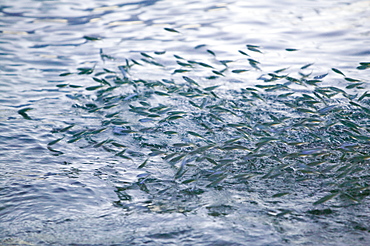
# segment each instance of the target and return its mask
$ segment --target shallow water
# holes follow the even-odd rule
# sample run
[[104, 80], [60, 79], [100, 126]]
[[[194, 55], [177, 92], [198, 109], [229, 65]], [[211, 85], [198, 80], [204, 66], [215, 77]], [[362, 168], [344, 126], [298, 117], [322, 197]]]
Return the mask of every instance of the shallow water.
[[[94, 66], [119, 72], [116, 66], [125, 64], [125, 59], [140, 59], [140, 52], [167, 51], [160, 59], [166, 68], [149, 67], [132, 71], [131, 76], [144, 79], [181, 78], [182, 74], [171, 75], [172, 70], [182, 68], [172, 62], [174, 54], [190, 60], [199, 59], [210, 64], [216, 59], [205, 50], [212, 50], [218, 59], [233, 60], [235, 69], [245, 69], [245, 58], [238, 50], [248, 51], [245, 44], [259, 45], [263, 53], [254, 52], [252, 57], [262, 64], [262, 71], [250, 69], [248, 73], [235, 74], [217, 82], [221, 90], [243, 88], [256, 84], [261, 75], [289, 66], [292, 73], [304, 65], [313, 63], [309, 70], [315, 75], [327, 74], [334, 67], [345, 72], [348, 77], [360, 79], [368, 83], [369, 70], [357, 70], [358, 62], [369, 62], [370, 1], [293, 1], [222, 1], [108, 1], [18, 1], [1, 3], [0, 24], [0, 96], [0, 195], [0, 240], [6, 245], [346, 245], [350, 242], [355, 245], [370, 245], [369, 198], [356, 205], [347, 205], [333, 202], [331, 207], [311, 205], [325, 192], [319, 189], [325, 184], [312, 181], [298, 184], [293, 180], [267, 179], [252, 179], [245, 184], [230, 184], [223, 189], [193, 190], [189, 192], [180, 185], [173, 185], [172, 177], [174, 171], [158, 159], [153, 159], [145, 171], [137, 168], [141, 163], [123, 159], [99, 148], [93, 148], [85, 142], [67, 143], [64, 139], [54, 145], [47, 144], [63, 135], [61, 129], [73, 124], [77, 130], [101, 128], [101, 117], [75, 107], [76, 103], [94, 101], [95, 95], [80, 88], [56, 86], [62, 84], [86, 86], [95, 85], [89, 76], [58, 76], [66, 72], [74, 73], [77, 68]], [[124, 188], [138, 181], [147, 172], [162, 182], [148, 184], [151, 193], [135, 187], [127, 192]], [[325, 83], [340, 87], [343, 83], [340, 75], [331, 73]], [[294, 190], [294, 194], [273, 199], [272, 194]], [[31, 120], [21, 116], [17, 110], [31, 108], [27, 113]], [[113, 136], [114, 129], [104, 132], [103, 137]], [[203, 80], [205, 87], [214, 85], [212, 80]], [[174, 28], [181, 33], [165, 31], [164, 28]], [[201, 70], [198, 78], [210, 75]], [[101, 52], [116, 59], [102, 58]], [[141, 151], [133, 142], [132, 150]], [[207, 45], [199, 49], [193, 48], [202, 44]]]

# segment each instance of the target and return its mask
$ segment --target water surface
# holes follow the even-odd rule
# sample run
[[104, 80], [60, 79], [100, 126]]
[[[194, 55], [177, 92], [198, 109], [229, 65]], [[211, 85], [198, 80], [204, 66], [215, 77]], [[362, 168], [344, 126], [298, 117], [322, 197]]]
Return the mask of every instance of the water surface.
[[[370, 71], [356, 69], [360, 62], [369, 62], [369, 22], [370, 1], [277, 1], [265, 0], [256, 2], [228, 0], [224, 1], [154, 1], [30, 1], [17, 0], [0, 4], [0, 77], [0, 163], [0, 228], [1, 243], [7, 245], [348, 245], [349, 241], [356, 245], [370, 245], [369, 198], [356, 205], [334, 201], [317, 206], [311, 205], [325, 194], [325, 183], [310, 181], [298, 183], [293, 179], [252, 179], [246, 182], [197, 191], [196, 187], [190, 192], [180, 184], [173, 185], [173, 176], [176, 171], [159, 158], [153, 158], [146, 168], [138, 169], [140, 156], [132, 162], [83, 141], [67, 143], [71, 136], [64, 133], [87, 129], [101, 129], [104, 115], [91, 113], [75, 106], [97, 101], [95, 91], [86, 91], [83, 87], [97, 85], [90, 76], [76, 75], [77, 68], [107, 69], [120, 73], [118, 66], [125, 65], [126, 59], [142, 59], [141, 51], [148, 53], [167, 51], [157, 59], [166, 66], [133, 67], [131, 77], [152, 80], [171, 79], [182, 80], [183, 73], [171, 74], [173, 70], [183, 68], [174, 62], [173, 55], [214, 64], [216, 60], [233, 60], [233, 69], [249, 69], [246, 73], [236, 73], [216, 81], [203, 79], [210, 73], [203, 68], [191, 75], [205, 86], [219, 85], [219, 93], [231, 97], [227, 90], [245, 88], [261, 83], [261, 76], [276, 70], [288, 67], [293, 74], [306, 64], [312, 64], [307, 70], [315, 76], [330, 73], [323, 83], [342, 88], [346, 85], [340, 74], [333, 73], [331, 68], [338, 68], [349, 77], [364, 81], [367, 86]], [[140, 181], [148, 173], [161, 182], [148, 184], [149, 192], [139, 186], [127, 187]], [[253, 59], [259, 60], [261, 70], [251, 68], [240, 50], [253, 54]], [[126, 135], [114, 135], [115, 128], [109, 128], [97, 140], [113, 137], [124, 141]], [[247, 51], [246, 44], [258, 46], [263, 53]], [[271, 197], [280, 192], [292, 192], [289, 196]], [[132, 143], [131, 150], [141, 152], [139, 145]], [[174, 102], [186, 109], [184, 101]], [[167, 31], [163, 28], [173, 28], [180, 33]], [[59, 138], [64, 138], [54, 145], [49, 143]], [[58, 76], [69, 72], [74, 74], [67, 76]], [[114, 113], [110, 108], [102, 113]], [[183, 125], [179, 131], [189, 130]], [[25, 110], [26, 114], [19, 114], [19, 110]], [[209, 53], [207, 49], [215, 53], [216, 57]], [[164, 142], [168, 139], [157, 139]]]

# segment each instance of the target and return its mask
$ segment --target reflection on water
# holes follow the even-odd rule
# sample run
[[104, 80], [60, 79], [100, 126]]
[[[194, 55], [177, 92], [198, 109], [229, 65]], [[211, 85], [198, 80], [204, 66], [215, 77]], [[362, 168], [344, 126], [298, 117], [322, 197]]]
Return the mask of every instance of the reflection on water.
[[[78, 126], [81, 131], [88, 128], [101, 129], [101, 119], [75, 107], [76, 101], [87, 102], [95, 95], [86, 93], [79, 99], [80, 86], [95, 85], [89, 77], [75, 75], [58, 76], [62, 73], [75, 72], [77, 68], [103, 67], [118, 72], [117, 66], [125, 63], [125, 59], [138, 59], [140, 52], [166, 52], [194, 60], [200, 57], [206, 63], [212, 63], [215, 57], [199, 54], [209, 49], [220, 59], [234, 60], [236, 66], [245, 64], [239, 50], [245, 50], [245, 44], [259, 45], [264, 53], [254, 52], [254, 58], [264, 65], [262, 69], [238, 74], [230, 81], [221, 81], [223, 88], [246, 87], [255, 83], [261, 74], [287, 67], [294, 71], [303, 65], [313, 63], [310, 68], [314, 75], [326, 74], [334, 67], [346, 72], [346, 76], [368, 81], [369, 72], [353, 69], [361, 62], [369, 62], [369, 22], [370, 1], [299, 1], [277, 1], [265, 0], [256, 2], [228, 0], [222, 1], [154, 1], [26, 1], [17, 0], [0, 4], [0, 164], [0, 237], [4, 245], [114, 245], [290, 245], [345, 245], [349, 242], [359, 245], [370, 245], [369, 208], [364, 204], [325, 210], [311, 205], [318, 195], [306, 191], [316, 183], [307, 183], [307, 188], [292, 184], [296, 194], [288, 199], [272, 199], [270, 194], [286, 189], [283, 183], [271, 181], [255, 182], [248, 187], [235, 185], [232, 189], [182, 190], [171, 183], [172, 172], [159, 163], [151, 163], [153, 176], [161, 177], [162, 182], [154, 183], [148, 188], [163, 191], [158, 197], [148, 195], [143, 189], [137, 188], [127, 192], [124, 188], [140, 178], [146, 179], [137, 163], [119, 158], [111, 153], [79, 144], [66, 144], [62, 149], [50, 144], [58, 132], [67, 131], [66, 127]], [[164, 72], [175, 69], [167, 55], [159, 61], [170, 68], [154, 69], [130, 75], [148, 79], [161, 80]], [[28, 107], [28, 119], [17, 112]], [[180, 33], [165, 31], [164, 28], [173, 28]], [[330, 83], [342, 83], [334, 77]], [[183, 74], [174, 74], [173, 78], [181, 78]], [[207, 46], [198, 49], [193, 48], [203, 44]], [[199, 70], [199, 77], [204, 76]]]

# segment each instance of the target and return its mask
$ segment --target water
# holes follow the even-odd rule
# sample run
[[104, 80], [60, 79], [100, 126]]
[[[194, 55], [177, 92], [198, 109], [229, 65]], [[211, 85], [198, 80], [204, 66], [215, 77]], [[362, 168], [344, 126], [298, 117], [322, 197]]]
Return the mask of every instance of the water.
[[[245, 58], [237, 50], [252, 53], [245, 48], [246, 44], [258, 45], [264, 54], [254, 52], [252, 57], [262, 64], [262, 71], [252, 69], [248, 73], [234, 74], [232, 78], [216, 80], [222, 90], [243, 88], [256, 84], [260, 75], [287, 67], [294, 72], [304, 65], [314, 63], [309, 69], [315, 76], [327, 73], [334, 67], [344, 72], [347, 77], [368, 81], [369, 71], [356, 69], [360, 62], [369, 62], [369, 1], [299, 1], [259, 1], [255, 3], [244, 1], [126, 1], [35, 1], [1, 2], [0, 71], [0, 143], [0, 181], [0, 237], [4, 245], [326, 245], [370, 245], [368, 197], [358, 205], [313, 206], [312, 203], [326, 193], [319, 188], [325, 184], [313, 181], [299, 184], [292, 179], [283, 180], [252, 179], [245, 184], [232, 184], [223, 189], [187, 190], [182, 185], [171, 182], [175, 171], [158, 158], [152, 160], [145, 169], [137, 169], [142, 162], [123, 159], [83, 141], [67, 144], [70, 137], [59, 130], [75, 124], [73, 130], [100, 129], [102, 116], [74, 107], [76, 103], [94, 102], [96, 95], [81, 88], [56, 86], [63, 84], [86, 86], [96, 85], [89, 76], [74, 75], [58, 76], [66, 72], [74, 73], [77, 68], [88, 67], [106, 68], [118, 72], [117, 65], [125, 65], [125, 59], [140, 59], [140, 52], [167, 51], [159, 60], [167, 67], [134, 68], [130, 76], [145, 79], [170, 79], [172, 70], [182, 68], [173, 63], [173, 54], [213, 64], [215, 58], [205, 50], [212, 50], [218, 59], [233, 60], [235, 69], [245, 69]], [[148, 172], [161, 182], [148, 183], [149, 193], [138, 187], [125, 190]], [[331, 73], [326, 83], [342, 87], [344, 83], [339, 74]], [[125, 136], [115, 135], [110, 128], [98, 140], [113, 137], [124, 140]], [[289, 198], [271, 198], [274, 193], [295, 191]], [[33, 120], [26, 120], [17, 110], [33, 108], [25, 113]], [[201, 68], [196, 78], [210, 75]], [[100, 51], [115, 58], [102, 60]], [[205, 86], [214, 86], [213, 80], [202, 80]], [[62, 136], [66, 138], [53, 145], [47, 144]], [[132, 143], [131, 150], [142, 151], [137, 144]], [[179, 81], [184, 74], [174, 74], [172, 78]], [[181, 32], [165, 32], [164, 28], [173, 28]], [[193, 48], [201, 43], [207, 46], [199, 49]], [[185, 107], [182, 101], [179, 107]]]

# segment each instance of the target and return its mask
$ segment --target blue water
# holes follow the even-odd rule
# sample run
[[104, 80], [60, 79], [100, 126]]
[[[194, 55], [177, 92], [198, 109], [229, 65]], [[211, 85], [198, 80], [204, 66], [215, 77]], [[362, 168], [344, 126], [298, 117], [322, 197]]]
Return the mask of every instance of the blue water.
[[[145, 171], [137, 168], [140, 164], [120, 158], [98, 148], [92, 148], [82, 142], [68, 144], [63, 139], [53, 146], [47, 144], [63, 135], [56, 133], [67, 126], [76, 125], [79, 131], [88, 128], [101, 129], [101, 118], [74, 107], [82, 89], [71, 87], [56, 87], [61, 84], [88, 86], [93, 84], [91, 78], [77, 75], [58, 76], [62, 73], [73, 72], [82, 67], [103, 67], [119, 72], [117, 66], [125, 64], [125, 59], [138, 59], [140, 52], [166, 51], [169, 56], [163, 56], [161, 62], [169, 67], [162, 69], [145, 69], [133, 71], [131, 76], [160, 81], [164, 74], [177, 67], [169, 61], [173, 54], [191, 59], [203, 58], [205, 62], [212, 62], [213, 57], [199, 54], [193, 47], [204, 44], [221, 59], [234, 60], [234, 67], [244, 68], [243, 56], [237, 51], [245, 49], [246, 44], [258, 45], [263, 52], [254, 54], [263, 66], [262, 71], [254, 70], [222, 81], [221, 89], [236, 89], [254, 84], [262, 74], [287, 67], [294, 72], [304, 65], [313, 63], [310, 69], [314, 75], [326, 74], [334, 67], [346, 72], [347, 76], [369, 82], [369, 70], [361, 71], [355, 69], [360, 62], [369, 62], [370, 46], [370, 1], [282, 1], [212, 1], [155, 0], [141, 1], [33, 1], [16, 0], [0, 2], [0, 240], [3, 245], [349, 245], [370, 245], [369, 199], [365, 200], [360, 205], [336, 208], [333, 213], [322, 216], [314, 216], [306, 212], [317, 208], [311, 204], [321, 196], [314, 192], [319, 185], [312, 181], [304, 187], [291, 183], [288, 187], [295, 190], [295, 196], [272, 200], [271, 195], [287, 188], [283, 182], [253, 180], [248, 187], [236, 185], [232, 188], [218, 190], [214, 188], [197, 195], [190, 195], [166, 182], [159, 183], [152, 189], [166, 191], [156, 195], [146, 193], [140, 189], [131, 189], [128, 194], [120, 189], [137, 181]], [[170, 179], [173, 172], [154, 160], [149, 168], [152, 173], [163, 180]], [[330, 85], [341, 86], [340, 74], [331, 74]], [[90, 100], [95, 94], [84, 91], [82, 102]], [[290, 216], [275, 216], [286, 209], [294, 210]], [[26, 112], [30, 119], [25, 118], [17, 111], [30, 107]], [[181, 32], [165, 32], [164, 28], [173, 28]], [[102, 59], [101, 52], [116, 59]], [[173, 78], [180, 78], [182, 74], [175, 74]], [[285, 49], [297, 49], [291, 53]]]

